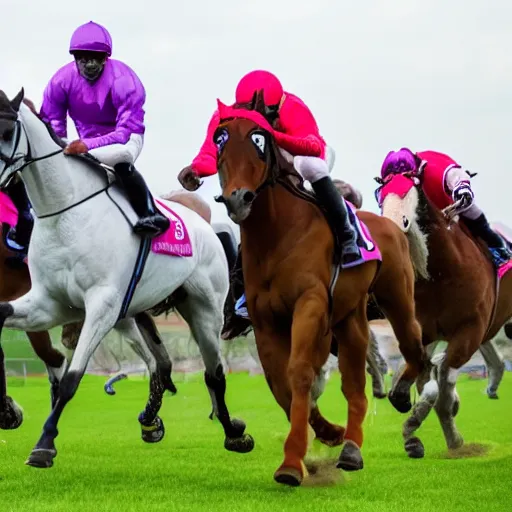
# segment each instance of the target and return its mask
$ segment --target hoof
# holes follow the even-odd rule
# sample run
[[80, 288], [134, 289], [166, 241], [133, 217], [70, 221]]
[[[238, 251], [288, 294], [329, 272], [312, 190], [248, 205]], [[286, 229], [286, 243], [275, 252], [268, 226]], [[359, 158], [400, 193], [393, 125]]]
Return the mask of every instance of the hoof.
[[487, 392], [488, 398], [493, 399], [499, 399], [497, 392], [494, 390], [487, 389]]
[[149, 443], [155, 443], [159, 442], [163, 439], [165, 432], [163, 421], [157, 416], [150, 426], [146, 426], [141, 423], [141, 437], [144, 442]]
[[7, 395], [5, 403], [4, 411], [0, 413], [0, 429], [7, 430], [11, 430], [16, 429], [22, 424], [23, 420], [23, 414], [21, 409], [11, 397]]
[[242, 436], [235, 438], [225, 438], [224, 446], [226, 450], [235, 452], [240, 453], [247, 453], [253, 450], [254, 446], [254, 440], [252, 436], [248, 434], [243, 434]]
[[374, 391], [373, 392], [373, 397], [379, 399], [383, 399], [387, 397], [387, 393], [386, 392]]
[[111, 385], [107, 383], [104, 385], [104, 389], [105, 393], [111, 396], [115, 395], [116, 393], [116, 392], [112, 385]]
[[231, 420], [231, 429], [230, 434], [229, 432], [230, 437], [236, 438], [241, 437], [244, 433], [246, 428], [246, 424], [243, 420], [237, 419], [236, 418]]
[[416, 437], [412, 437], [405, 442], [404, 446], [407, 453], [410, 458], [420, 459], [424, 457], [425, 450], [423, 445], [420, 439]]
[[461, 435], [460, 434], [456, 434], [455, 438], [446, 443], [448, 444], [447, 445], [449, 450], [456, 450], [460, 448], [464, 445], [464, 441]]
[[389, 394], [388, 398], [393, 407], [400, 413], [406, 413], [410, 411], [412, 407], [412, 403], [411, 402], [409, 393], [399, 392], [398, 391], [394, 392], [393, 391]]
[[35, 448], [31, 453], [25, 464], [33, 467], [40, 468], [49, 468], [53, 466], [53, 460], [56, 455], [56, 450], [43, 449], [39, 449]]
[[294, 487], [300, 486], [303, 480], [303, 476], [301, 471], [295, 468], [280, 467], [275, 473], [274, 476], [274, 480], [278, 483]]
[[344, 445], [337, 463], [336, 467], [343, 470], [348, 471], [355, 471], [363, 469], [363, 461], [360, 449], [354, 441], [347, 440]]

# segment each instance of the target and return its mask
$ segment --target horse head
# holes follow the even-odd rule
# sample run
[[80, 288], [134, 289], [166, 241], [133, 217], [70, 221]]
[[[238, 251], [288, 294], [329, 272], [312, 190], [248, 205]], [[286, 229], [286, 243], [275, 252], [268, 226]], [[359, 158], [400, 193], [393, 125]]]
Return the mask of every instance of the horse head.
[[235, 223], [240, 224], [250, 215], [253, 203], [260, 192], [267, 187], [275, 184], [282, 168], [289, 167], [279, 151], [273, 135], [274, 130], [267, 117], [267, 110], [263, 101], [263, 94], [261, 90], [254, 94], [252, 105], [246, 108], [224, 106], [218, 99], [218, 107], [220, 119], [219, 125], [214, 133], [213, 138], [217, 148], [217, 166], [222, 192], [215, 200], [225, 204], [230, 217]]
[[391, 173], [383, 179], [375, 178], [380, 185], [376, 192], [376, 198], [383, 216], [391, 220], [408, 236], [411, 258], [417, 276], [429, 280], [428, 265], [428, 257], [427, 234], [429, 203], [423, 192], [421, 182], [423, 166], [418, 171], [410, 172]]
[[5, 185], [13, 174], [23, 165], [29, 149], [27, 137], [23, 129], [19, 114], [24, 96], [24, 89], [22, 88], [18, 94], [10, 101], [6, 94], [0, 89], [0, 186]]

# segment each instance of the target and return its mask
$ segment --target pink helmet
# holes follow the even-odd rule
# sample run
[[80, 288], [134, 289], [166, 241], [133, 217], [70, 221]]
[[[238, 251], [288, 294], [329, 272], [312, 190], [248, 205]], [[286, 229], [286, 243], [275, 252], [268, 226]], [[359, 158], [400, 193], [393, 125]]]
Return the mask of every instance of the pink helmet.
[[71, 38], [69, 52], [72, 53], [75, 51], [85, 51], [104, 52], [110, 57], [112, 53], [112, 40], [110, 35], [106, 28], [92, 21], [89, 22], [78, 27], [74, 32]]
[[284, 92], [280, 81], [275, 75], [267, 71], [261, 70], [254, 70], [245, 75], [239, 82], [237, 86], [235, 95], [237, 103], [250, 103], [255, 92], [262, 89], [264, 94], [264, 101], [266, 106], [273, 106], [279, 104], [282, 98]]

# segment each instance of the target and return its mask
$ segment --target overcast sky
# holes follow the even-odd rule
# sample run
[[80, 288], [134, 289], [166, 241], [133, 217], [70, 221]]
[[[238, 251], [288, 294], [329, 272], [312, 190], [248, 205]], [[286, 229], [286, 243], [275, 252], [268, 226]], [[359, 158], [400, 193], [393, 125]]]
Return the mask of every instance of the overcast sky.
[[[415, 150], [435, 149], [449, 154], [473, 172], [479, 172], [473, 183], [476, 199], [490, 218], [512, 224], [512, 147], [510, 143], [512, 114], [512, 6], [509, 1], [443, 0], [402, 0], [347, 2], [339, 0], [261, 0], [254, 2], [239, 0], [188, 0], [176, 1], [89, 0], [81, 4], [67, 1], [35, 2], [31, 0], [2, 0], [1, 58], [0, 87], [11, 97], [24, 85], [27, 96], [40, 106], [43, 89], [53, 73], [70, 60], [67, 44], [75, 27], [90, 20], [106, 25], [113, 38], [113, 57], [124, 61], [136, 71], [147, 89], [145, 147], [137, 165], [154, 191], [160, 194], [178, 186], [176, 175], [193, 158], [204, 139], [206, 127], [218, 99], [230, 104], [238, 80], [247, 70], [264, 67], [280, 77], [286, 90], [299, 95], [311, 108], [328, 143], [336, 149], [337, 159], [333, 175], [351, 182], [363, 192], [365, 209], [378, 211], [373, 195], [374, 179], [388, 150], [408, 146]], [[216, 176], [203, 189], [203, 195], [210, 196], [219, 191]], [[215, 204], [217, 217], [224, 208]]]

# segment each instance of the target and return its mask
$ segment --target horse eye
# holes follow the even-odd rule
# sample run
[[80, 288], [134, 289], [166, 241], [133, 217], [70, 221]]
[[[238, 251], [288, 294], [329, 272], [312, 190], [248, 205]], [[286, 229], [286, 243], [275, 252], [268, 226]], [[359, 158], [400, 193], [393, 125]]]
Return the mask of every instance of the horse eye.
[[215, 138], [215, 143], [217, 147], [218, 152], [220, 153], [225, 145], [229, 138], [228, 132], [226, 130], [222, 130]]
[[254, 144], [261, 153], [264, 153], [265, 150], [266, 140], [264, 135], [260, 133], [254, 133], [251, 135], [251, 139]]

